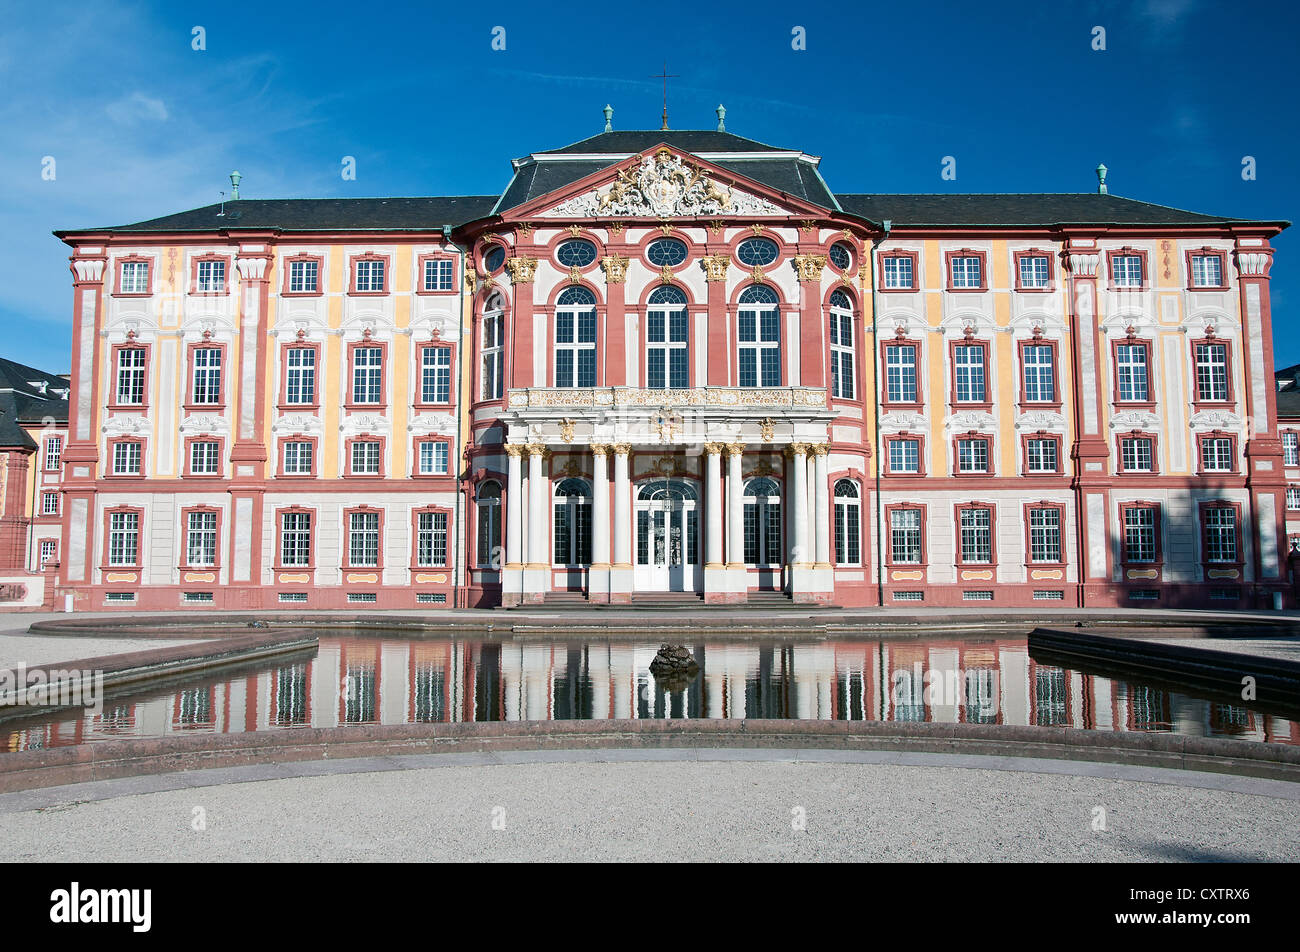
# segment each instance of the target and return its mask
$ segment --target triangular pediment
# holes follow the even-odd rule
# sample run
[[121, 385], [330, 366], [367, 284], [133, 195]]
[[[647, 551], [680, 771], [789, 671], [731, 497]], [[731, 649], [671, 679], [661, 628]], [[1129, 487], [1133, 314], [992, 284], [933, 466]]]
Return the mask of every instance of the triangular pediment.
[[757, 217], [807, 216], [813, 208], [802, 203], [779, 200], [760, 184], [726, 172], [705, 161], [665, 146], [646, 152], [578, 182], [561, 193], [541, 197], [530, 209], [520, 208], [513, 212], [539, 218], [588, 218]]

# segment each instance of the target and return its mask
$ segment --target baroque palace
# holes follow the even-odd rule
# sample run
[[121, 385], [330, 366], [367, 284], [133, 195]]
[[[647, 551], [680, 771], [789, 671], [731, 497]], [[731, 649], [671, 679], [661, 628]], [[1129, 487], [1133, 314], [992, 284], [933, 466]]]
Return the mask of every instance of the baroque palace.
[[513, 176], [500, 196], [260, 201], [235, 200], [127, 226], [56, 232], [72, 249], [74, 338], [56, 587], [77, 609], [480, 606], [701, 598], [710, 605], [778, 601], [855, 606], [1207, 605], [1249, 607], [1294, 603], [1286, 541], [1287, 477], [1273, 375], [1269, 290], [1270, 240], [1288, 224], [1215, 217], [1113, 196], [1106, 192], [1071, 194], [844, 194], [830, 191], [815, 156], [715, 131], [614, 131], [512, 161]]

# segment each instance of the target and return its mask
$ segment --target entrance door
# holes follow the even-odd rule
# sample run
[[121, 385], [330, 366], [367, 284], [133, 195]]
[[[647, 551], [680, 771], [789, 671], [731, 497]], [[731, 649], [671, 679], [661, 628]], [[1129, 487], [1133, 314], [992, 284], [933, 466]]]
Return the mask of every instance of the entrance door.
[[636, 507], [636, 550], [635, 586], [638, 591], [697, 591], [698, 547], [697, 514], [694, 488], [681, 480], [658, 480], [644, 485], [638, 495]]

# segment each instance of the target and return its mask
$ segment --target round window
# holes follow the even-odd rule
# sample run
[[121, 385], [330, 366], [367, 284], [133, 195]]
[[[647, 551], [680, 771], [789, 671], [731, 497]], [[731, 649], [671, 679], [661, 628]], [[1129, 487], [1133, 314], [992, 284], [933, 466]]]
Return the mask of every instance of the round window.
[[565, 267], [576, 267], [583, 268], [595, 263], [597, 256], [597, 250], [594, 244], [586, 240], [577, 239], [566, 241], [559, 245], [557, 252], [557, 260]]
[[835, 268], [842, 272], [846, 272], [850, 269], [852, 262], [852, 253], [849, 247], [843, 242], [837, 242], [830, 247], [829, 252], [829, 257], [831, 262]]
[[646, 253], [648, 259], [653, 265], [661, 267], [665, 266], [675, 267], [681, 264], [686, 260], [688, 252], [685, 244], [679, 240], [666, 238], [653, 241], [647, 248]]
[[778, 258], [779, 250], [775, 242], [769, 239], [755, 237], [741, 242], [737, 249], [737, 256], [741, 263], [749, 267], [770, 265]]
[[493, 245], [484, 257], [484, 266], [489, 274], [493, 274], [501, 270], [504, 265], [506, 254], [504, 248], [498, 245]]

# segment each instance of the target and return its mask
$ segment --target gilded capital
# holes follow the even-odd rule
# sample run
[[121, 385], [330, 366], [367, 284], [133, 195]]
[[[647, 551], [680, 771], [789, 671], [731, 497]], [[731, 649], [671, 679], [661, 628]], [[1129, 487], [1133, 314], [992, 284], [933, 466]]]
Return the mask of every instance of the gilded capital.
[[615, 454], [627, 456], [631, 454], [631, 446], [627, 443], [614, 443], [611, 446]]
[[828, 455], [829, 445], [825, 443], [810, 444], [811, 452], [818, 457], [824, 457]]
[[721, 455], [725, 444], [718, 442], [708, 442], [704, 444], [704, 449], [707, 454], [712, 456], [717, 455]]
[[742, 443], [729, 443], [725, 445], [727, 451], [730, 456], [740, 458], [743, 453], [746, 446]]
[[505, 263], [513, 284], [521, 284], [533, 282], [538, 260], [531, 257], [509, 257]]
[[819, 280], [826, 263], [826, 256], [814, 254], [799, 254], [794, 256], [793, 260], [800, 281], [814, 281]]
[[810, 447], [809, 444], [802, 442], [792, 442], [786, 446], [784, 453], [787, 458], [792, 459], [799, 457], [806, 457]]
[[629, 260], [626, 256], [614, 255], [607, 255], [602, 260], [602, 265], [605, 271], [607, 284], [621, 284], [626, 282], [626, 272]]
[[538, 443], [529, 443], [527, 446], [527, 451], [530, 456], [544, 456], [547, 452], [547, 448], [544, 444]]
[[729, 256], [724, 254], [705, 255], [701, 259], [706, 271], [706, 282], [725, 281], [729, 264]]
[[594, 457], [601, 458], [605, 458], [610, 449], [609, 445], [601, 443], [591, 443], [589, 447]]
[[504, 447], [506, 453], [512, 457], [522, 457], [525, 448], [519, 444], [506, 444]]

